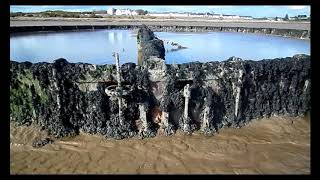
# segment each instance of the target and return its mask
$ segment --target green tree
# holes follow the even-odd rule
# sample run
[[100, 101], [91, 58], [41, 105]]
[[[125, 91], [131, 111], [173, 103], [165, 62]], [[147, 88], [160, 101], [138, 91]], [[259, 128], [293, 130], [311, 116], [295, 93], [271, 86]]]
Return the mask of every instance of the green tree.
[[14, 13], [10, 13], [11, 18], [12, 17], [23, 16], [26, 14], [22, 12], [12, 12]]
[[286, 14], [284, 20], [287, 20], [285, 21], [289, 20], [289, 18], [288, 14]]

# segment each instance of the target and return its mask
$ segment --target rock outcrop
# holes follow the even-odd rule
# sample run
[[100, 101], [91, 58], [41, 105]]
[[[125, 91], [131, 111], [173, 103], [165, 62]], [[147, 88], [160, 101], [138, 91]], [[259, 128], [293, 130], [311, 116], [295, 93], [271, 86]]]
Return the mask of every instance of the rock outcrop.
[[121, 65], [121, 83], [123, 87], [127, 87], [127, 94], [123, 95], [122, 108], [124, 122], [120, 124], [118, 100], [107, 95], [105, 90], [117, 84], [117, 74], [115, 65], [95, 65], [79, 63], [70, 63], [63, 59], [59, 59], [52, 63], [10, 62], [10, 119], [21, 124], [37, 124], [56, 137], [75, 135], [81, 130], [91, 134], [101, 134], [108, 138], [114, 138], [119, 139], [137, 136], [143, 127], [147, 129], [147, 133], [141, 133], [145, 137], [153, 137], [156, 133], [173, 134], [178, 128], [188, 133], [198, 129], [207, 134], [213, 134], [223, 127], [242, 127], [255, 118], [286, 115], [291, 116], [301, 116], [312, 108], [310, 103], [311, 79], [310, 56], [304, 55], [299, 55], [291, 57], [272, 59], [267, 59], [259, 61], [242, 60], [234, 57], [222, 62], [192, 63], [170, 65], [158, 60], [155, 64], [147, 63], [148, 68], [131, 63]]
[[143, 65], [145, 61], [152, 57], [160, 58], [164, 60], [165, 58], [165, 50], [164, 46], [163, 41], [157, 38], [154, 34], [146, 25], [142, 25], [141, 28], [139, 28], [137, 36], [138, 50], [138, 65]]

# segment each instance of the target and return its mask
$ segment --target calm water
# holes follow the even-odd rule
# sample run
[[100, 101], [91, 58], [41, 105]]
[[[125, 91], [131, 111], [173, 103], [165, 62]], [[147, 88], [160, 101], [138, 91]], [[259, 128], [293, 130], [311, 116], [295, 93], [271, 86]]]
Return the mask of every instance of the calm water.
[[[97, 64], [110, 64], [115, 62], [111, 52], [120, 52], [120, 63], [131, 62], [137, 63], [137, 49], [136, 36], [133, 31], [127, 30], [97, 30], [95, 31], [61, 32], [23, 33], [10, 36], [10, 59], [15, 61], [46, 62], [53, 62], [53, 60], [60, 58], [64, 58], [71, 62], [83, 62]], [[310, 41], [271, 36], [254, 34], [236, 33], [227, 32], [193, 33], [159, 32], [155, 32], [156, 36], [163, 40], [176, 42], [189, 48], [177, 51], [171, 51], [174, 47], [169, 44], [165, 43], [166, 53], [165, 59], [167, 63], [181, 63], [193, 61], [199, 61], [203, 62], [210, 61], [218, 61], [225, 60], [232, 56], [239, 57], [243, 59], [258, 60], [266, 58], [288, 57], [297, 54], [310, 54]]]

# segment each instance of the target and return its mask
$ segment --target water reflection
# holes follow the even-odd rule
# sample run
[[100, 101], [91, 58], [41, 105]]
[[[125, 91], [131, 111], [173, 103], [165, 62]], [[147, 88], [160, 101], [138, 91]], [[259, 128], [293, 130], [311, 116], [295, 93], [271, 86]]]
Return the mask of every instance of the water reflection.
[[121, 33], [117, 33], [117, 36], [118, 42], [122, 42], [122, 38], [123, 32], [119, 32]]
[[112, 43], [110, 44], [114, 44], [114, 40], [115, 42], [114, 37], [114, 32], [109, 32], [108, 35], [109, 39], [108, 40]]
[[[125, 30], [97, 30], [93, 31], [63, 32], [50, 33], [46, 32], [40, 33], [28, 33], [14, 34], [10, 36], [10, 60], [38, 62], [44, 61], [49, 62], [62, 57], [71, 62], [84, 62], [98, 64], [106, 64], [115, 63], [111, 52], [118, 52], [120, 55], [120, 63], [131, 62], [137, 63], [138, 52], [136, 43], [137, 41], [133, 31]], [[254, 34], [222, 32], [198, 33], [184, 33], [162, 32], [154, 33], [161, 39], [175, 42], [188, 48], [177, 51], [171, 51], [172, 45], [165, 43], [165, 47], [168, 51], [165, 56], [167, 63], [183, 63], [193, 61], [206, 61], [225, 60], [232, 56], [236, 56], [245, 59], [258, 60], [266, 58], [272, 58], [293, 56], [295, 54], [310, 54], [310, 41], [271, 36]]]

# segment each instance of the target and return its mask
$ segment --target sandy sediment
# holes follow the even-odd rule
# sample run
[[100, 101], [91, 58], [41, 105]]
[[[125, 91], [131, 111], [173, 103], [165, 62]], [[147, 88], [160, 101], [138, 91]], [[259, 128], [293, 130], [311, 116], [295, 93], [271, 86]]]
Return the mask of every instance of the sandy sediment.
[[47, 137], [46, 132], [40, 132], [38, 127], [27, 127], [10, 124], [10, 174], [54, 174], [59, 173], [70, 174], [75, 173], [80, 174], [84, 173], [125, 174], [130, 173], [149, 174], [201, 174], [205, 173], [226, 174], [310, 174], [310, 126], [308, 118], [285, 118], [275, 117], [273, 118], [256, 120], [241, 129], [235, 129], [231, 128], [221, 129], [219, 133], [209, 137], [196, 133], [191, 136], [186, 136], [179, 133], [171, 137], [159, 136], [149, 139], [130, 139], [120, 140], [106, 139], [98, 135], [81, 134], [74, 137], [56, 140], [53, 144], [49, 144], [42, 148], [32, 148], [32, 142], [35, 137]]

